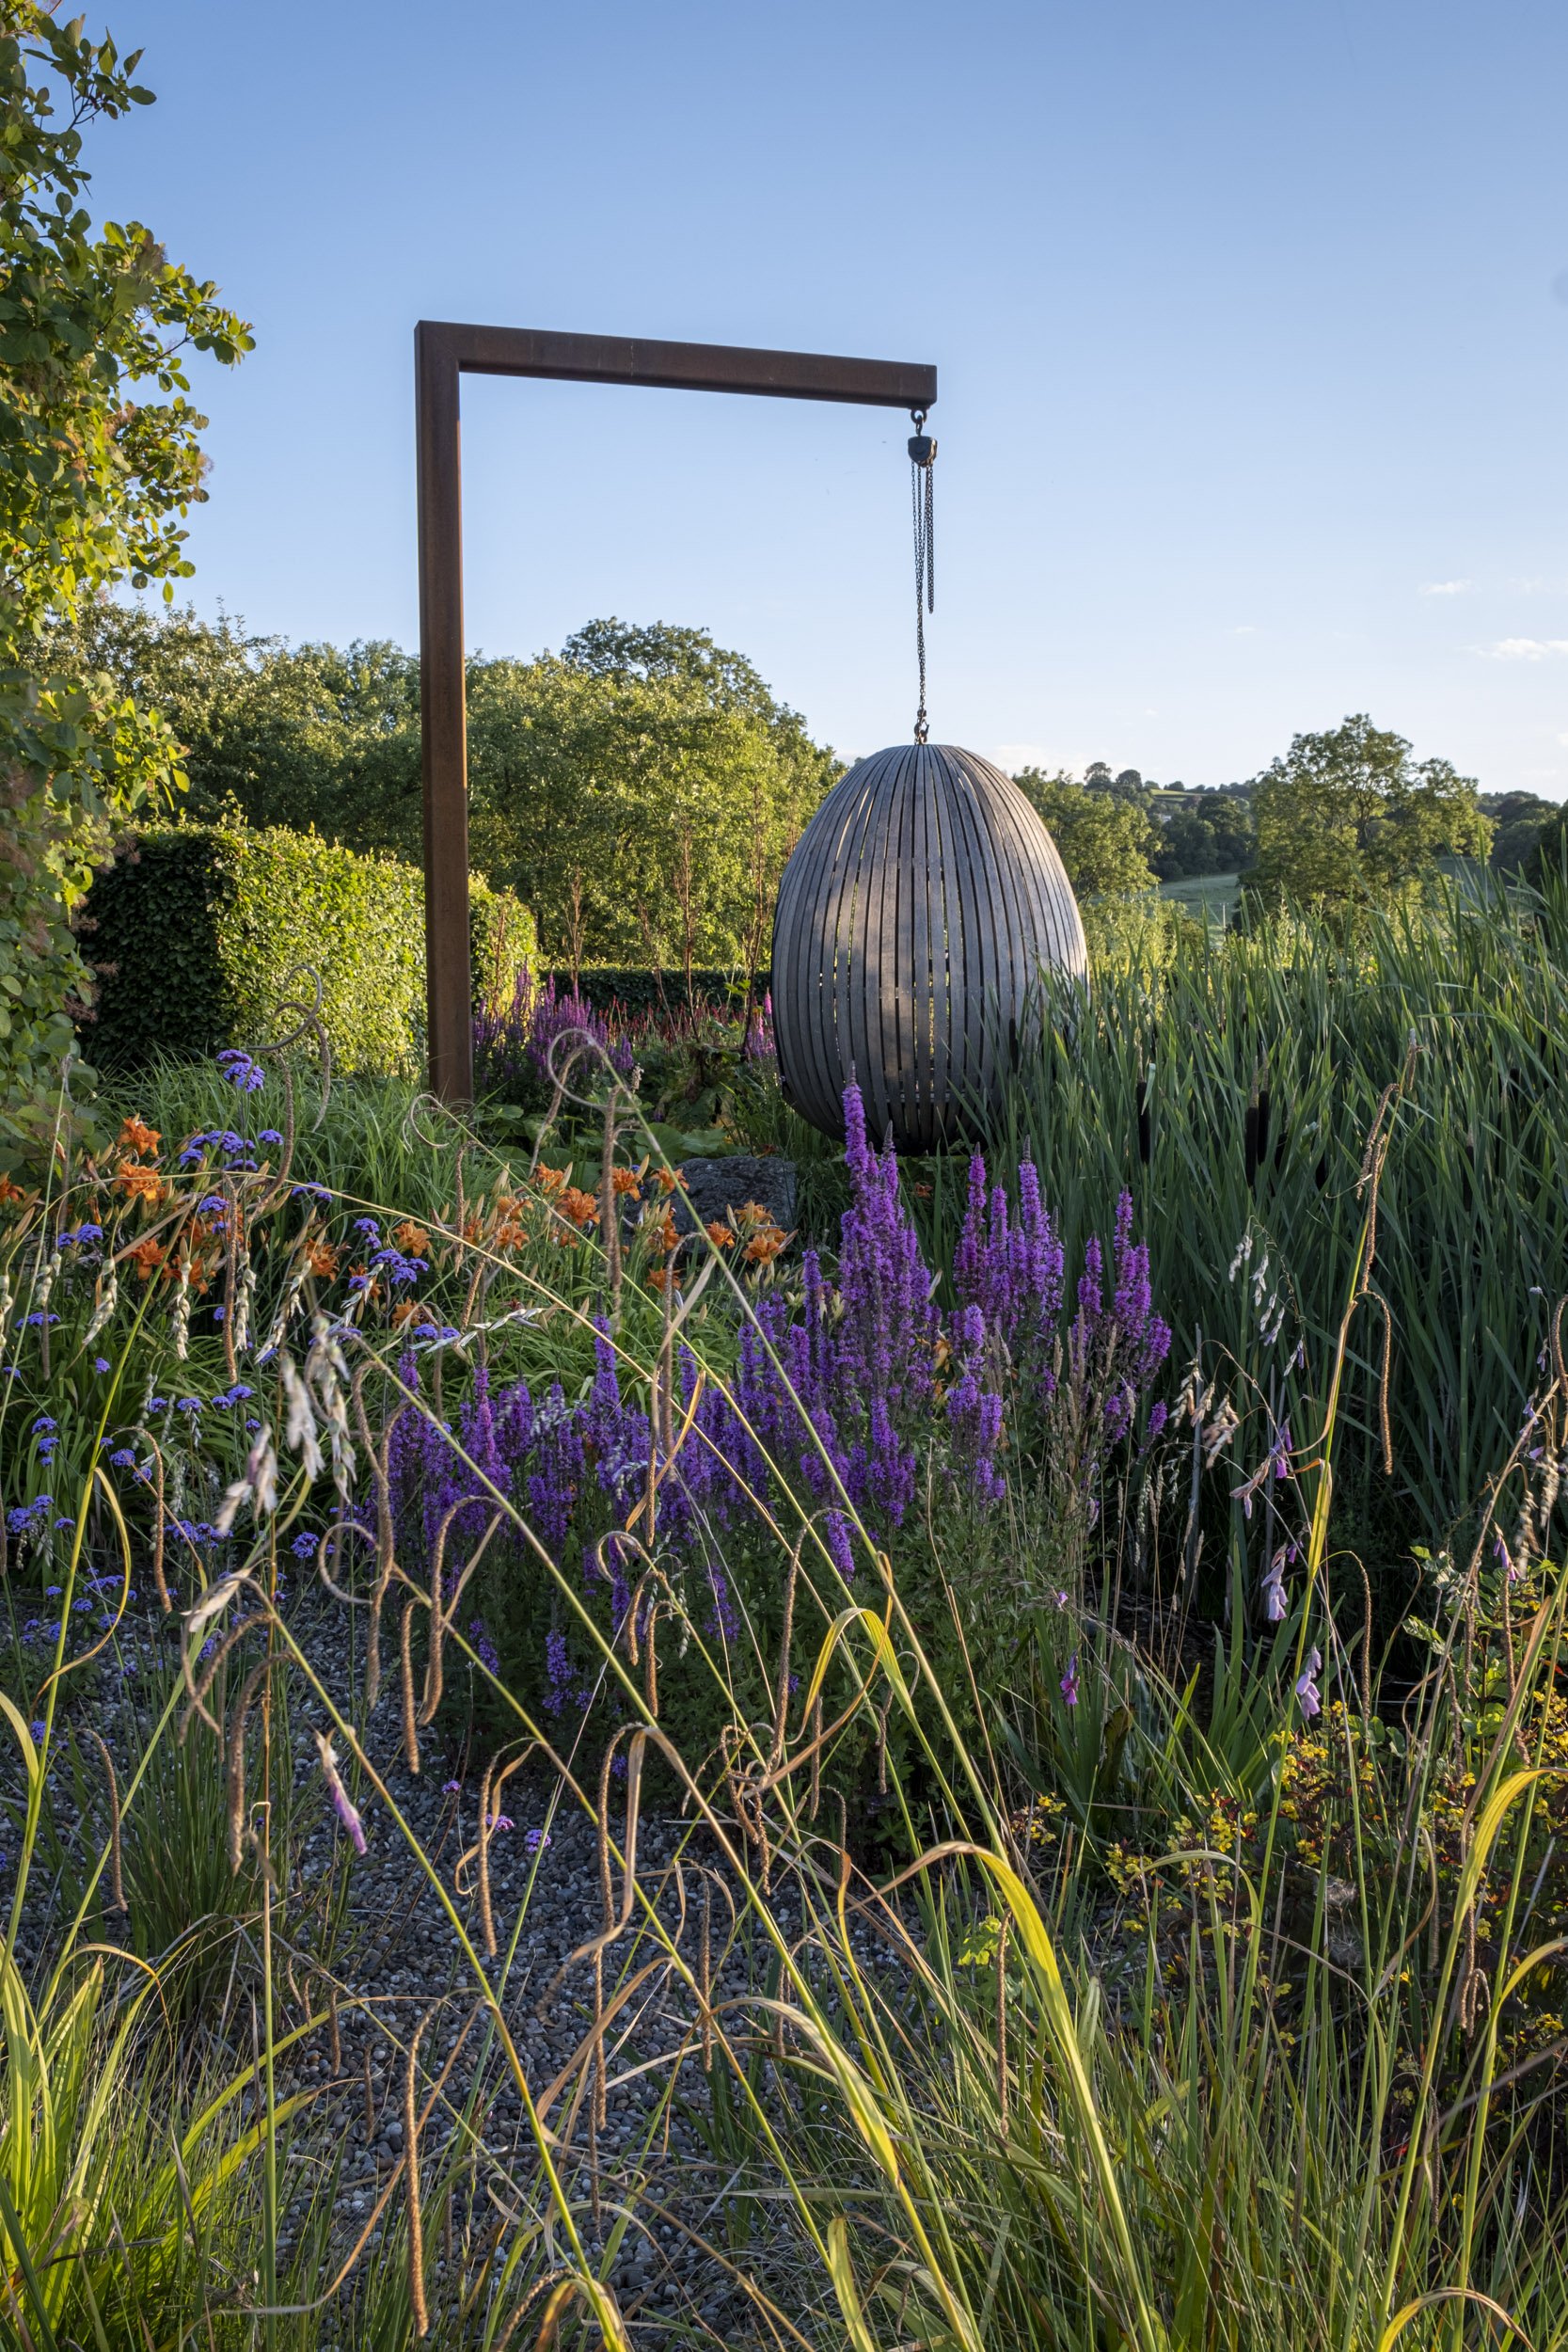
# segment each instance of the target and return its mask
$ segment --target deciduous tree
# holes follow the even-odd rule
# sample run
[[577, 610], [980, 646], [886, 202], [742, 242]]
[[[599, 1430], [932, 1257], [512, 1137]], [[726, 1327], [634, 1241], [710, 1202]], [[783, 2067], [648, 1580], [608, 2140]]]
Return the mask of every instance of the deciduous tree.
[[1149, 860], [1158, 839], [1139, 796], [1118, 788], [1104, 763], [1095, 763], [1088, 775], [1096, 780], [1078, 785], [1069, 775], [1027, 767], [1013, 778], [1041, 817], [1053, 837], [1076, 895], [1080, 897], [1137, 892], [1152, 888], [1156, 878]]
[[84, 128], [151, 102], [107, 35], [99, 42], [28, 0], [0, 0], [0, 1134], [12, 1152], [40, 1127], [73, 1044], [71, 1019], [91, 987], [70, 921], [118, 824], [138, 807], [172, 793], [180, 780], [173, 734], [100, 671], [55, 658], [59, 635], [98, 590], [123, 580], [137, 588], [187, 576], [182, 518], [205, 494], [198, 436], [206, 421], [188, 402], [184, 354], [193, 349], [230, 364], [251, 344], [247, 328], [137, 224], [92, 226], [85, 207]]
[[1258, 859], [1248, 885], [1265, 903], [1290, 898], [1305, 903], [1342, 909], [1389, 900], [1412, 889], [1443, 854], [1486, 855], [1492, 829], [1479, 803], [1476, 784], [1441, 758], [1414, 761], [1409, 742], [1360, 714], [1349, 717], [1335, 730], [1294, 737], [1289, 754], [1254, 781], [1252, 802], [1258, 831]]

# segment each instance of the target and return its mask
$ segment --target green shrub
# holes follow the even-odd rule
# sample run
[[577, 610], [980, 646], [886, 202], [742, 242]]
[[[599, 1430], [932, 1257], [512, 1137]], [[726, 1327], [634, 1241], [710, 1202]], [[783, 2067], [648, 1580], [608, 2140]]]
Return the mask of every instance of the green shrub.
[[[577, 976], [576, 993], [596, 1012], [655, 1017], [692, 1009], [737, 1016], [744, 1008], [747, 992], [744, 972], [712, 967], [693, 967], [689, 995], [685, 973], [677, 968], [660, 972], [639, 966], [583, 965]], [[540, 974], [542, 982], [553, 978], [562, 993], [573, 989], [572, 971], [565, 967]], [[752, 977], [752, 1000], [760, 1002], [770, 986], [770, 972], [765, 966]]]
[[[108, 1065], [144, 1062], [156, 1051], [205, 1056], [231, 1042], [253, 1044], [277, 1032], [279, 1001], [304, 987], [287, 977], [303, 964], [322, 981], [322, 1016], [338, 1063], [346, 1070], [408, 1072], [422, 1058], [425, 1011], [423, 878], [418, 868], [387, 856], [359, 856], [313, 834], [176, 825], [139, 833], [95, 882], [87, 907], [100, 984], [91, 1045], [93, 1060]], [[514, 973], [534, 945], [531, 917], [518, 902], [476, 880], [471, 890], [470, 930], [476, 993], [510, 993]]]

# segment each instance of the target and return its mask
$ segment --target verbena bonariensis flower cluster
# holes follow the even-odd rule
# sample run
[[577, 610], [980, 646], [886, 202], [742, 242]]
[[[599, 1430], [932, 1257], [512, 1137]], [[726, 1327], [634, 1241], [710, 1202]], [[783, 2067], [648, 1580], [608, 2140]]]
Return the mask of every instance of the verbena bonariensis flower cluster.
[[553, 975], [540, 981], [526, 963], [518, 970], [511, 1004], [480, 1013], [474, 1021], [475, 1077], [483, 1091], [540, 1097], [546, 1093], [554, 1076], [550, 1057], [557, 1040], [569, 1033], [583, 1033], [609, 1057], [611, 1065], [623, 1078], [630, 1074], [634, 1060], [633, 1045], [624, 1037], [613, 1036], [607, 1022], [573, 990], [560, 991]]
[[[958, 1305], [944, 1314], [899, 1191], [895, 1154], [872, 1149], [857, 1088], [846, 1092], [847, 1159], [852, 1190], [833, 1272], [807, 1249], [798, 1296], [775, 1288], [741, 1327], [737, 1370], [729, 1387], [704, 1379], [689, 1350], [676, 1349], [675, 1395], [657, 1417], [627, 1398], [609, 1323], [597, 1325], [594, 1380], [575, 1403], [557, 1381], [536, 1396], [524, 1381], [493, 1393], [482, 1371], [454, 1428], [405, 1410], [393, 1432], [389, 1465], [401, 1557], [438, 1569], [448, 1593], [494, 1518], [493, 1488], [513, 1501], [557, 1564], [579, 1572], [620, 1626], [631, 1602], [632, 1547], [614, 1536], [642, 1506], [639, 1535], [665, 1565], [706, 1579], [705, 1629], [728, 1636], [738, 1623], [729, 1577], [736, 1539], [793, 1501], [815, 1514], [840, 1572], [854, 1574], [854, 1519], [879, 1544], [895, 1538], [928, 1471], [942, 1494], [985, 1509], [1006, 1496], [1008, 1476], [1033, 1475], [1055, 1428], [1068, 1436], [1051, 1455], [1089, 1497], [1107, 1454], [1130, 1439], [1158, 1436], [1165, 1407], [1145, 1402], [1169, 1350], [1169, 1329], [1152, 1310], [1147, 1247], [1132, 1241], [1131, 1198], [1117, 1203], [1109, 1270], [1094, 1237], [1069, 1311], [1063, 1247], [1030, 1163], [1021, 1168], [1016, 1209], [975, 1154], [954, 1275]], [[578, 1685], [560, 1629], [550, 1634], [546, 1704], [559, 1707]], [[418, 1366], [410, 1356], [403, 1377], [417, 1390]]]

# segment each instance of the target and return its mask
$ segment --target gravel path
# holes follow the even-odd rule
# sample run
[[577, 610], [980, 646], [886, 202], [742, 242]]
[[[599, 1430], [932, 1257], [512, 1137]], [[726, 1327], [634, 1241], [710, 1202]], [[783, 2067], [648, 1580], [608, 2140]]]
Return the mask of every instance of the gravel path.
[[[638, 1878], [670, 1940], [663, 1940], [639, 1902], [629, 1928], [602, 1952], [603, 2002], [616, 2010], [607, 2032], [602, 2121], [594, 2129], [592, 2062], [571, 2074], [546, 2108], [552, 2157], [589, 2255], [597, 2259], [622, 2214], [631, 2214], [610, 2274], [638, 2352], [678, 2340], [738, 2345], [768, 2340], [732, 2268], [741, 2265], [789, 2306], [793, 2237], [787, 2204], [766, 2225], [768, 2183], [750, 2173], [745, 2200], [704, 2077], [699, 1999], [669, 1958], [672, 1944], [701, 1979], [734, 2035], [756, 2040], [745, 1995], [766, 1988], [774, 1948], [755, 1918], [736, 1917], [734, 1879], [710, 1836], [667, 1811], [648, 1787], [638, 1827]], [[379, 2194], [393, 2183], [384, 2218], [402, 2217], [405, 2052], [417, 2029], [426, 2087], [458, 2052], [420, 2142], [426, 2198], [450, 2150], [482, 2137], [491, 2205], [543, 2217], [550, 2210], [536, 2141], [504, 2057], [476, 2009], [477, 1989], [457, 1931], [425, 1869], [373, 1789], [362, 1795], [367, 1851], [349, 1867], [346, 1909], [333, 1936], [320, 1930], [322, 1883], [351, 1859], [345, 1834], [321, 1800], [314, 1732], [329, 1720], [294, 1677], [288, 1725], [311, 1828], [288, 1851], [287, 1886], [276, 1915], [282, 1980], [291, 1988], [279, 2030], [326, 2007], [325, 1983], [335, 1984], [336, 2032], [324, 2026], [283, 2058], [278, 2088], [317, 2090], [308, 2141], [339, 2164], [336, 2221], [344, 2249], [373, 2217]], [[489, 1847], [490, 1905], [499, 1957], [486, 1963], [535, 2101], [546, 2100], [594, 2031], [595, 1964], [571, 1957], [606, 1925], [596, 1828], [576, 1801], [525, 1767], [507, 1781]], [[416, 1778], [403, 1760], [396, 1674], [372, 1717], [369, 1753], [393, 1804], [436, 1867], [476, 1949], [484, 1933], [474, 1858], [482, 1773], [453, 1781], [433, 1729]], [[149, 1720], [139, 1698], [167, 1688], [174, 1624], [136, 1609], [122, 1625], [94, 1692], [78, 1684], [59, 1712], [52, 1781], [64, 1816], [72, 1793], [59, 1734], [90, 1725], [107, 1737], [123, 1785]], [[291, 1608], [291, 1623], [339, 1705], [351, 1690], [347, 1614], [308, 1589]], [[18, 1951], [35, 1975], [60, 1924], [34, 1910]], [[241, 2058], [250, 2056], [249, 2001], [233, 2003], [227, 2040]], [[192, 1726], [213, 1756], [214, 1840], [224, 1837], [217, 1755], [210, 1732]], [[799, 1906], [783, 1891], [772, 1915], [786, 1936], [799, 1926]], [[284, 2251], [309, 2197], [303, 2188], [283, 2218]], [[625, 1779], [611, 1793], [611, 1832], [624, 1834]], [[105, 1829], [89, 1817], [80, 1826], [84, 1851]], [[785, 2096], [763, 2058], [765, 2095]], [[570, 2256], [563, 2233], [552, 2223], [554, 2259]], [[101, 1926], [113, 1938], [125, 1931], [111, 1913]]]

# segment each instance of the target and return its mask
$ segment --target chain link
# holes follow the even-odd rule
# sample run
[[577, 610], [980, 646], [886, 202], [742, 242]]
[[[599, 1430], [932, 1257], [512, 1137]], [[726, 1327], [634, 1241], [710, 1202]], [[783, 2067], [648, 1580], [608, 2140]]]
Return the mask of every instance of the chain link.
[[916, 744], [926, 744], [929, 728], [927, 710], [927, 660], [924, 623], [927, 611], [934, 612], [934, 480], [935, 440], [923, 435], [927, 412], [916, 410], [911, 413], [917, 431], [909, 443], [911, 469], [911, 499], [915, 571], [916, 636], [919, 691], [914, 734]]

